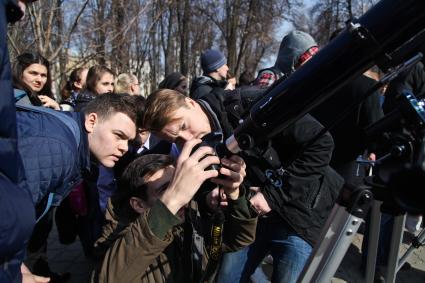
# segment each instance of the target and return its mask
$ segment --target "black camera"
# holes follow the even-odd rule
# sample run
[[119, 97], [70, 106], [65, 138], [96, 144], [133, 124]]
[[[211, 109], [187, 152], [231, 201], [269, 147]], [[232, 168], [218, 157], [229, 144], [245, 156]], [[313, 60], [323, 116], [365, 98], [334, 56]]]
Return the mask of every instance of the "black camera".
[[[220, 158], [227, 156], [228, 151], [224, 145], [222, 141], [223, 141], [223, 134], [220, 132], [211, 132], [201, 138], [202, 142], [194, 146], [192, 150], [191, 155], [198, 149], [203, 146], [208, 146], [214, 149], [214, 153]], [[201, 211], [206, 211], [205, 209], [207, 206], [205, 202], [206, 200], [206, 195], [215, 188], [217, 185], [209, 180], [206, 180], [196, 194], [194, 198], [198, 201]], [[218, 170], [221, 168], [221, 164], [213, 164], [204, 170]], [[223, 177], [220, 173], [217, 178]]]
[[[226, 148], [223, 143], [223, 134], [220, 132], [211, 132], [201, 138], [202, 142], [196, 145], [192, 150], [191, 154], [201, 147], [204, 146], [208, 146], [214, 149], [215, 155], [216, 155], [220, 158], [222, 158], [228, 155], [228, 152]], [[206, 168], [206, 170], [218, 170], [222, 167], [221, 166], [220, 164], [214, 164]]]

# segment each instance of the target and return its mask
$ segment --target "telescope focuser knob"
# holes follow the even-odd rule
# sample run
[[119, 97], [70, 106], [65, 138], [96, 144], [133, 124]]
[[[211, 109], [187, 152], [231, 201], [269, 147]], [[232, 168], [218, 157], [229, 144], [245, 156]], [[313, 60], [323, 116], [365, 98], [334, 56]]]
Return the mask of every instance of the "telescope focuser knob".
[[401, 157], [404, 153], [406, 149], [407, 148], [403, 145], [394, 145], [391, 149], [390, 154], [391, 152], [391, 156], [396, 157]]

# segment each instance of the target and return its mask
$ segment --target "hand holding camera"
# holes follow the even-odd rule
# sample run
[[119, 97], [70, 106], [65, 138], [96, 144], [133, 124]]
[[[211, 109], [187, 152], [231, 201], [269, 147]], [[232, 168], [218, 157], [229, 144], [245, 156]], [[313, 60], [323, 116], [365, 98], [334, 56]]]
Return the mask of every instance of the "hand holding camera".
[[179, 210], [181, 208], [189, 202], [205, 181], [218, 176], [219, 172], [213, 169], [209, 170], [206, 169], [221, 162], [214, 152], [214, 149], [208, 146], [202, 146], [198, 148], [192, 153], [194, 146], [202, 142], [199, 138], [186, 142], [177, 161], [176, 167], [173, 178], [168, 187], [168, 188], [161, 197], [161, 200], [173, 214], [176, 214]]
[[239, 188], [244, 179], [246, 175], [246, 165], [243, 159], [237, 155], [233, 155], [229, 158], [221, 158], [221, 167], [219, 170], [220, 178], [212, 178], [211, 181], [218, 185], [222, 188], [223, 192], [227, 198], [234, 200], [238, 199], [239, 195]]
[[211, 189], [207, 196], [207, 203], [209, 207], [213, 209], [219, 206], [227, 206], [227, 199], [237, 200], [239, 196], [239, 187], [243, 181], [246, 174], [246, 165], [243, 159], [237, 155], [232, 155], [228, 158], [229, 153], [226, 149], [222, 142], [222, 134], [218, 132], [212, 132], [202, 137], [202, 142], [194, 146], [192, 150], [193, 155], [196, 151], [196, 150], [204, 146], [210, 147], [213, 151], [213, 154], [221, 158], [220, 160], [220, 164], [212, 164], [212, 166], [206, 168], [205, 170], [217, 170], [219, 173], [218, 177], [207, 180], [216, 185], [220, 186], [220, 190], [216, 189]]

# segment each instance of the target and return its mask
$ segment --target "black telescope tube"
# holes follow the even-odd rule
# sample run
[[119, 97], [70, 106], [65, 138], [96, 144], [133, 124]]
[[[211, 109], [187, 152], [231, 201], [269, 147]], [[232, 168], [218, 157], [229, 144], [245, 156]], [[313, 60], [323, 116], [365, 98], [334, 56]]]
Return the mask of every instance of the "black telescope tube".
[[[280, 82], [271, 87], [251, 109], [247, 118], [234, 132], [233, 136], [226, 140], [226, 145], [230, 151], [234, 152], [251, 147], [255, 144], [269, 139], [293, 123], [322, 102], [351, 80], [356, 77], [375, 64], [374, 62], [385, 53], [390, 54], [425, 28], [425, 0], [382, 0], [349, 27], [321, 50], [287, 79]], [[335, 109], [336, 114], [340, 109]]]

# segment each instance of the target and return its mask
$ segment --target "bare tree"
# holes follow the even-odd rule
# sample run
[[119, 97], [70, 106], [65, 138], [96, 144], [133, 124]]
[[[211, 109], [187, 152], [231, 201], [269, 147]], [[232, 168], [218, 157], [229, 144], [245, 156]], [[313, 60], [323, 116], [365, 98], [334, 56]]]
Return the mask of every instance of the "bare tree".
[[136, 74], [147, 92], [153, 91], [162, 77], [177, 70], [190, 78], [200, 73], [199, 56], [203, 50], [213, 47], [219, 48], [228, 56], [228, 64], [236, 75], [245, 70], [255, 71], [263, 58], [271, 53], [275, 53], [275, 48], [279, 41], [274, 35], [282, 21], [290, 20], [300, 0], [201, 0], [197, 1], [181, 0], [136, 0], [132, 1], [116, 0], [44, 0], [30, 4], [28, 20], [19, 24], [20, 33], [15, 26], [9, 30], [9, 40], [15, 55], [29, 49], [36, 50], [51, 61], [54, 80], [64, 80], [67, 73], [75, 67], [105, 64], [113, 69], [116, 73], [129, 72]]
[[[259, 63], [258, 55], [263, 56], [273, 44], [270, 42], [276, 40], [273, 36], [278, 23], [281, 23], [285, 19], [289, 19], [292, 7], [299, 5], [298, 1], [274, 1], [246, 0], [226, 0], [221, 5], [217, 5], [217, 1], [206, 1], [201, 3], [196, 7], [207, 19], [209, 23], [215, 25], [220, 33], [222, 40], [227, 51], [228, 64], [231, 70], [237, 75], [244, 69], [248, 69], [252, 71]], [[244, 60], [245, 57], [251, 57], [251, 60]], [[260, 47], [259, 53], [254, 47]]]
[[344, 27], [346, 22], [362, 15], [363, 13], [377, 2], [376, 0], [327, 0], [318, 2], [307, 12], [309, 16], [308, 19], [305, 18], [294, 21], [294, 26], [298, 28], [309, 28], [306, 31], [310, 32], [315, 39], [322, 45], [326, 44], [334, 31]]
[[189, 48], [189, 25], [190, 19], [189, 0], [185, 0], [183, 1], [179, 1], [180, 5], [178, 5], [177, 13], [180, 41], [180, 54], [179, 52], [180, 60], [180, 71], [183, 75], [188, 76], [189, 72], [188, 58], [189, 56], [188, 52]]

